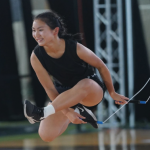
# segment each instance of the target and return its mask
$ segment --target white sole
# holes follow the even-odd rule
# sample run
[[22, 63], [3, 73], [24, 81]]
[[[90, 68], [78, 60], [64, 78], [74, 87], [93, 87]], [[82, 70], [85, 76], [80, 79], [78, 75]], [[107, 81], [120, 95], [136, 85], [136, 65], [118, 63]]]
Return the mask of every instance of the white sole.
[[[83, 106], [86, 111], [91, 115], [91, 118], [92, 116], [94, 120], [97, 121], [97, 118], [96, 117], [91, 110], [88, 109]], [[76, 112], [79, 114], [80, 114], [80, 112], [78, 108], [76, 108], [75, 111]], [[98, 123], [97, 126], [99, 126]]]
[[34, 124], [35, 123], [32, 118], [27, 115], [26, 110], [26, 104], [24, 104], [24, 114], [25, 116], [31, 124]]
[[[83, 106], [86, 111], [91, 115], [96, 122], [97, 122], [97, 118], [96, 117], [91, 110], [90, 110]], [[98, 127], [99, 127], [98, 123], [97, 126]]]
[[97, 119], [95, 115], [94, 115], [92, 111], [83, 106], [86, 111], [92, 116], [95, 121], [97, 121]]

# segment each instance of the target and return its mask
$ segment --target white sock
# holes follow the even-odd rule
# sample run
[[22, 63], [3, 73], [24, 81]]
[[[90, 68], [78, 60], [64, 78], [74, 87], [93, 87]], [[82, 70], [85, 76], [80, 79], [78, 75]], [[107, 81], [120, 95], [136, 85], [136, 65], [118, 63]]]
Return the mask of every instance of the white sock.
[[47, 105], [49, 106], [44, 107], [44, 118], [49, 117], [47, 116], [51, 115], [55, 113], [55, 110], [53, 106], [51, 105]]

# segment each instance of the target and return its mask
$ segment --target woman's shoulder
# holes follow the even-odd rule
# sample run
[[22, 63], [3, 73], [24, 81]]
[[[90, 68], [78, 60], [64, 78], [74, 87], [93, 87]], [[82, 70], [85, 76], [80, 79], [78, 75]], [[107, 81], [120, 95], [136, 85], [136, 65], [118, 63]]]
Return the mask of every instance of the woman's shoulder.
[[37, 57], [40, 57], [41, 53], [42, 55], [44, 51], [42, 49], [44, 48], [42, 46], [36, 45], [34, 49], [33, 50], [33, 51]]
[[77, 43], [77, 41], [72, 39], [63, 39], [69, 43]]
[[68, 48], [70, 52], [70, 49], [72, 51], [76, 51], [77, 45], [77, 41], [76, 41], [72, 39], [65, 39], [66, 43], [66, 48]]
[[38, 51], [40, 48], [41, 47], [37, 44], [34, 48], [33, 51]]
[[41, 61], [43, 61], [43, 54], [42, 47], [38, 45], [36, 45], [35, 48], [34, 48], [32, 53]]

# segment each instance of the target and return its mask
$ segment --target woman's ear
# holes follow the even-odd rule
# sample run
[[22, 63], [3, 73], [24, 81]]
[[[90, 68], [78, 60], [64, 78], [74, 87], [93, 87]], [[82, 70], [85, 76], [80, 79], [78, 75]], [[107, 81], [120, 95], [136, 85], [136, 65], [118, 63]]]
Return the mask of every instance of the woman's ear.
[[59, 31], [59, 27], [56, 27], [54, 30], [54, 35], [58, 35]]

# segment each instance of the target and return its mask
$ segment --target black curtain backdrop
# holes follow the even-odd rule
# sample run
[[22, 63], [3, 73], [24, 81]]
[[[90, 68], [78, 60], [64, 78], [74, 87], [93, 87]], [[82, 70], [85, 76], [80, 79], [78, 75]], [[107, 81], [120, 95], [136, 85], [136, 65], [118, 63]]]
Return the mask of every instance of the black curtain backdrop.
[[18, 75], [17, 64], [15, 50], [13, 37], [12, 24], [11, 18], [10, 5], [9, 0], [4, 0], [6, 1], [0, 1], [0, 15], [1, 19], [0, 26], [0, 121], [2, 121], [19, 120], [24, 118], [23, 115], [23, 109], [20, 85], [20, 83]]
[[[134, 93], [137, 93], [142, 87], [146, 82], [150, 76], [150, 73], [148, 63], [147, 51], [145, 43], [145, 41], [143, 33], [143, 29], [138, 2], [137, 0], [133, 0], [132, 3], [132, 16], [133, 32], [132, 30], [133, 36], [133, 54], [134, 72]], [[124, 50], [125, 64], [125, 72], [126, 80], [125, 78], [126, 86], [126, 96], [128, 96], [128, 81], [127, 58], [127, 54], [126, 27], [126, 17], [125, 0], [123, 0], [123, 24], [124, 42]], [[150, 121], [150, 118], [148, 112], [150, 105], [150, 103], [145, 104], [147, 105], [136, 105], [135, 103], [135, 113], [136, 119], [135, 117], [136, 122], [141, 122], [146, 121], [144, 122]], [[150, 82], [143, 91], [134, 98], [136, 100], [146, 100], [149, 96]], [[127, 119], [129, 114], [128, 107], [126, 107], [127, 109]]]
[[61, 16], [64, 21], [66, 25], [67, 30], [68, 28], [68, 33], [74, 34], [79, 32], [78, 18], [78, 14], [77, 11], [78, 13], [77, 6], [77, 0], [70, 0], [72, 1], [68, 0], [63, 1], [61, 0], [48, 0], [48, 2], [50, 6], [50, 8], [60, 16]]
[[82, 0], [82, 9], [83, 19], [84, 35], [86, 42], [86, 46], [93, 51], [94, 51], [95, 48], [94, 43], [94, 24], [93, 9], [93, 0]]
[[[30, 61], [30, 56], [34, 48], [37, 44], [35, 40], [33, 39], [32, 34], [32, 25], [33, 19], [32, 12], [31, 1], [29, 0], [22, 0], [23, 17], [24, 18], [25, 28], [27, 44], [28, 49], [29, 59], [28, 61]], [[46, 93], [36, 76], [34, 71], [31, 66], [30, 64], [30, 66], [32, 79], [32, 83], [34, 95], [34, 99], [36, 103], [37, 106], [39, 107], [43, 107], [45, 103], [46, 99]]]
[[[150, 72], [148, 64], [148, 59], [146, 46], [143, 32], [143, 28], [141, 19], [139, 7], [138, 2], [137, 0], [133, 0], [132, 2], [133, 24], [133, 39], [134, 57], [134, 93], [135, 93], [143, 86], [150, 76]], [[136, 122], [137, 121], [146, 121], [144, 122], [150, 121], [149, 113], [148, 113], [150, 106], [150, 102], [145, 105], [135, 105]], [[150, 89], [150, 82], [145, 89], [138, 95], [137, 95], [135, 99], [137, 99], [146, 100], [150, 95], [149, 93]]]
[[58, 0], [48, 0], [49, 4], [51, 9], [57, 13], [63, 18], [69, 33], [73, 34], [78, 33], [83, 33], [83, 38], [84, 38], [81, 42], [82, 44], [86, 46], [93, 51], [94, 51], [94, 32], [93, 15], [93, 1], [91, 0], [64, 0], [66, 1]]

